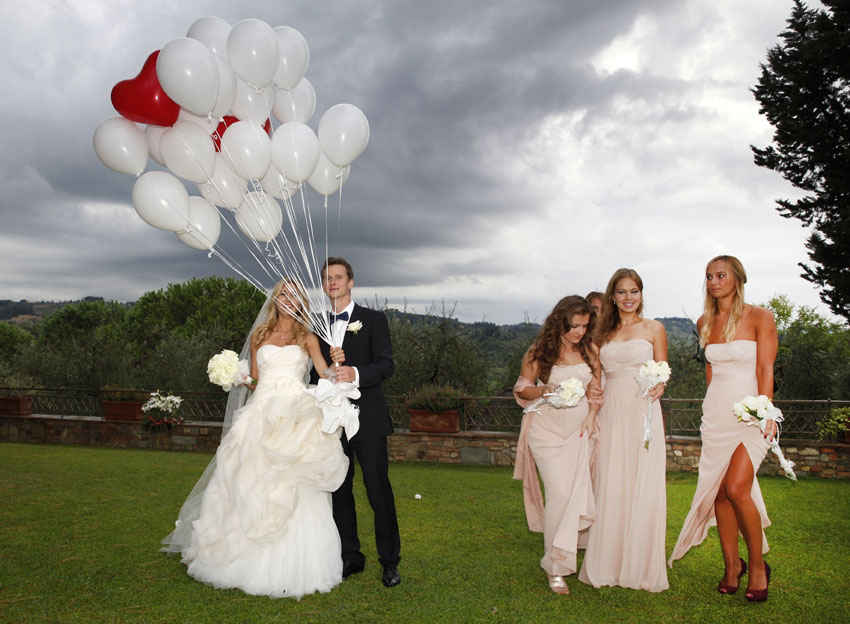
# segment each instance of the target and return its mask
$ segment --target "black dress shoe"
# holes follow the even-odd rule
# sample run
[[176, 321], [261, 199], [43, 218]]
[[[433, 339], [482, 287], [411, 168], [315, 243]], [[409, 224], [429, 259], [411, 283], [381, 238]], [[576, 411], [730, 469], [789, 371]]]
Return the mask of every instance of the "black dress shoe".
[[398, 571], [397, 564], [383, 564], [383, 570], [382, 583], [387, 587], [393, 587], [399, 585], [402, 580]]
[[365, 565], [364, 563], [358, 563], [351, 561], [344, 561], [343, 565], [342, 576], [343, 579], [347, 578], [352, 575], [358, 573], [363, 572]]

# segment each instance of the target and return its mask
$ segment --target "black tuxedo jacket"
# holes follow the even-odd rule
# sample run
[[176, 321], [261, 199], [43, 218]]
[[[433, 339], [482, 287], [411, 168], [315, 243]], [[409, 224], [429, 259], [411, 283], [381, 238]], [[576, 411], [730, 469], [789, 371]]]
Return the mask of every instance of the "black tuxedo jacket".
[[[359, 406], [360, 427], [352, 441], [366, 440], [390, 435], [393, 431], [392, 423], [381, 385], [384, 380], [390, 377], [394, 369], [391, 341], [387, 318], [382, 312], [363, 307], [355, 304], [349, 319], [349, 324], [360, 320], [362, 327], [358, 332], [346, 331], [342, 346], [346, 358], [344, 365], [356, 367], [359, 373], [359, 386], [361, 398], [352, 402]], [[330, 363], [329, 347], [325, 342], [320, 340], [320, 349], [326, 361]], [[315, 369], [311, 374], [312, 383], [316, 383], [318, 378]]]

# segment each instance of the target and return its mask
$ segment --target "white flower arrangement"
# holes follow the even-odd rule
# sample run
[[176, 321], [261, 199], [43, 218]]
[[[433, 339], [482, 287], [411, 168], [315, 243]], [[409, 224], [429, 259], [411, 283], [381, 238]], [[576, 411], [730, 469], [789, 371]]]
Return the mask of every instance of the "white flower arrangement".
[[173, 395], [163, 395], [158, 391], [151, 393], [150, 397], [142, 407], [142, 411], [146, 414], [146, 423], [158, 426], [166, 424], [179, 424], [183, 422], [183, 418], [178, 413], [183, 400], [181, 397]]
[[347, 325], [346, 330], [347, 331], [351, 332], [356, 335], [363, 327], [363, 323], [359, 320], [352, 322]]
[[575, 407], [585, 395], [586, 389], [583, 383], [577, 377], [572, 377], [559, 383], [556, 392], [546, 393], [538, 400], [524, 409], [524, 413], [533, 412], [540, 413], [540, 407], [547, 403], [553, 407], [559, 409]]
[[647, 411], [644, 417], [644, 425], [642, 441], [646, 450], [648, 451], [652, 436], [652, 400], [648, 395], [649, 390], [660, 383], [666, 383], [670, 379], [672, 370], [666, 361], [648, 360], [641, 365], [635, 379], [642, 393], [644, 398], [647, 398]]
[[586, 391], [584, 384], [577, 377], [572, 377], [564, 381], [560, 382], [557, 391], [547, 395], [549, 404], [556, 408], [575, 407], [585, 395]]
[[239, 360], [238, 354], [231, 350], [226, 349], [211, 358], [208, 363], [207, 370], [210, 382], [222, 387], [225, 392], [229, 391], [233, 385], [237, 385], [244, 382], [254, 382], [249, 376], [249, 366], [247, 360]]
[[764, 434], [768, 421], [776, 422], [777, 433], [769, 442], [771, 451], [775, 454], [786, 477], [796, 481], [796, 476], [793, 470], [794, 462], [786, 459], [779, 445], [779, 436], [780, 424], [784, 419], [782, 412], [776, 408], [767, 396], [763, 395], [748, 396], [733, 404], [732, 411], [739, 421], [748, 426], [757, 426]]

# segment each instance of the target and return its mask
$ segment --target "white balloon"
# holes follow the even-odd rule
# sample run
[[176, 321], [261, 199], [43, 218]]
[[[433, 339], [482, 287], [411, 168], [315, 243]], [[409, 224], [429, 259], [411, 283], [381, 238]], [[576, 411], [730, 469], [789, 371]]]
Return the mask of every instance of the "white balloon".
[[210, 115], [217, 120], [229, 112], [234, 103], [236, 95], [236, 82], [237, 78], [230, 65], [224, 58], [217, 55], [215, 57], [219, 72], [219, 83], [217, 97], [213, 108]]
[[309, 47], [305, 38], [296, 29], [286, 26], [279, 26], [273, 29], [277, 38], [280, 51], [280, 61], [273, 82], [283, 89], [292, 89], [304, 76], [308, 68], [310, 59]]
[[203, 43], [215, 54], [221, 57], [226, 57], [226, 42], [231, 29], [230, 24], [221, 18], [213, 16], [206, 16], [198, 19], [192, 24], [187, 32], [186, 37], [198, 40]]
[[178, 114], [178, 121], [184, 121], [193, 123], [204, 129], [208, 134], [212, 134], [216, 129], [219, 123], [219, 120], [210, 116], [196, 115], [184, 109], [181, 109]]
[[240, 22], [232, 28], [227, 39], [227, 57], [236, 74], [250, 85], [256, 88], [261, 88], [270, 84], [275, 76], [280, 60], [280, 53], [277, 36], [272, 28], [261, 20], [250, 18]]
[[275, 118], [281, 123], [293, 122], [308, 123], [314, 114], [316, 106], [316, 95], [313, 86], [306, 77], [300, 80], [293, 89], [276, 89], [272, 111]]
[[320, 155], [319, 162], [315, 170], [308, 180], [309, 185], [321, 194], [327, 196], [336, 192], [347, 180], [350, 174], [350, 165], [340, 168], [333, 164], [323, 152]]
[[259, 242], [268, 242], [275, 238], [280, 231], [283, 221], [283, 216], [279, 205], [275, 199], [262, 191], [253, 191], [247, 195], [244, 202], [236, 211], [236, 217], [237, 225], [244, 234]]
[[101, 161], [108, 167], [120, 173], [139, 175], [144, 170], [148, 160], [149, 148], [147, 139], [143, 131], [134, 123], [120, 116], [104, 119], [97, 127], [94, 133], [93, 140], [94, 150]]
[[310, 127], [302, 123], [291, 122], [281, 125], [274, 133], [271, 141], [272, 153], [272, 162], [277, 170], [290, 180], [300, 183], [310, 177], [319, 161], [320, 148], [318, 138]]
[[198, 184], [199, 191], [204, 198], [216, 205], [234, 210], [242, 203], [246, 191], [247, 181], [236, 175], [228, 165], [223, 154], [217, 153], [215, 157], [215, 165], [210, 182]]
[[351, 163], [364, 151], [369, 139], [369, 126], [367, 118], [359, 108], [350, 104], [337, 104], [326, 111], [319, 122], [318, 136], [321, 147], [331, 162], [341, 167]]
[[260, 181], [262, 187], [265, 192], [277, 198], [285, 200], [290, 199], [293, 194], [300, 188], [301, 184], [287, 179], [273, 167], [270, 167], [267, 173]]
[[271, 161], [271, 142], [265, 131], [259, 126], [247, 121], [238, 121], [228, 127], [221, 140], [221, 151], [225, 156], [227, 163], [236, 174], [244, 179], [257, 180], [263, 177], [269, 168]]
[[167, 172], [151, 171], [141, 176], [136, 182], [133, 188], [132, 195], [133, 204], [140, 217], [151, 226], [161, 229], [174, 232], [184, 230], [188, 223], [189, 204], [187, 191], [179, 179]]
[[215, 162], [215, 150], [213, 141], [208, 132], [200, 126], [189, 121], [179, 121], [163, 133], [160, 142], [160, 152], [166, 167], [178, 176], [194, 182], [207, 182], [213, 173]]
[[165, 166], [161, 156], [159, 148], [161, 137], [164, 131], [168, 129], [167, 127], [148, 125], [144, 131], [148, 144], [149, 152], [152, 159], [160, 165]]
[[212, 249], [219, 238], [221, 227], [221, 220], [217, 209], [203, 197], [190, 196], [189, 201], [189, 225], [186, 229], [176, 233], [178, 239], [190, 247], [202, 250]]
[[254, 89], [242, 80], [236, 79], [236, 87], [235, 98], [231, 108], [233, 115], [241, 120], [248, 121], [260, 125], [264, 124], [268, 118], [274, 102], [274, 89], [270, 87], [259, 90]]
[[218, 95], [219, 83], [218, 65], [213, 54], [207, 46], [195, 39], [179, 38], [168, 43], [162, 48], [157, 58], [156, 67], [157, 77], [162, 88], [169, 97], [180, 106], [198, 115], [205, 115], [212, 111]]

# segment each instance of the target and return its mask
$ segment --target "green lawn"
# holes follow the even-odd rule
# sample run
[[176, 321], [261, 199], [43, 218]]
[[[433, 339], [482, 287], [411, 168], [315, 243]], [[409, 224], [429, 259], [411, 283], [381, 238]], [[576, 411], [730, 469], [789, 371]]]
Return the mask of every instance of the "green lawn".
[[[714, 590], [722, 572], [716, 530], [670, 572], [671, 590], [659, 594], [616, 588], [593, 589], [570, 577], [571, 596], [551, 595], [539, 565], [543, 537], [526, 530], [520, 483], [512, 480], [509, 468], [397, 463], [390, 466], [402, 532], [402, 585], [389, 590], [381, 586], [364, 492], [357, 492], [367, 569], [329, 594], [306, 596], [299, 602], [248, 596], [236, 590], [216, 590], [190, 579], [178, 559], [157, 552], [159, 540], [171, 530], [179, 506], [210, 458], [206, 455], [73, 447], [0, 444], [0, 622], [529, 622], [596, 621], [641, 622], [848, 622], [845, 604], [850, 593], [850, 481], [791, 481], [778, 477], [760, 479], [774, 527], [767, 530], [772, 549], [767, 558], [775, 570], [767, 604], [748, 604], [743, 595], [721, 596]], [[672, 473], [668, 479], [668, 554], [688, 509], [696, 477]]]

